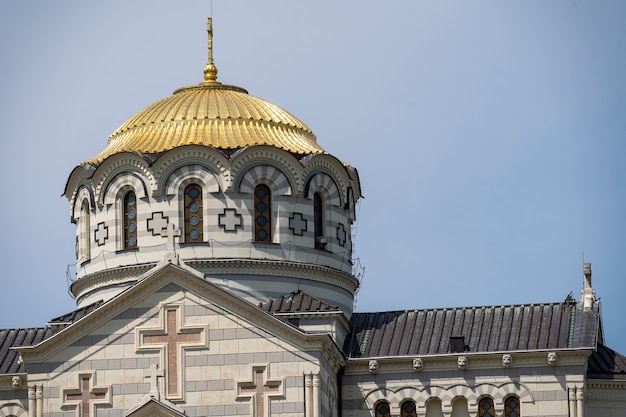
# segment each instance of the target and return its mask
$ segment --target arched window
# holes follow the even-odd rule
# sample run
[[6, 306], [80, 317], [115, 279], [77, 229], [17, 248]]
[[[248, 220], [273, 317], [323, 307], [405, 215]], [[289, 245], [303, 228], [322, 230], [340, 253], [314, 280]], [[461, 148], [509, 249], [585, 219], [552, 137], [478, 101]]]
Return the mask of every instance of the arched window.
[[320, 192], [316, 192], [313, 199], [314, 203], [314, 229], [315, 245], [317, 248], [321, 248], [325, 246], [326, 242], [324, 235], [324, 211], [323, 200]]
[[124, 238], [123, 249], [132, 249], [137, 248], [137, 200], [134, 191], [130, 191], [125, 194], [123, 202], [124, 222]]
[[203, 218], [202, 195], [202, 190], [200, 186], [196, 184], [189, 184], [184, 191], [184, 226], [185, 234], [184, 241], [190, 243], [199, 242], [203, 242]]
[[385, 401], [381, 401], [376, 404], [375, 409], [375, 417], [389, 417], [391, 416], [389, 403]]
[[482, 398], [479, 403], [479, 417], [495, 417], [495, 412], [493, 400], [491, 398], [485, 397], [487, 398]]
[[426, 416], [429, 417], [443, 417], [442, 406], [442, 405], [441, 401], [437, 398], [432, 398], [428, 400], [426, 407]]
[[90, 220], [89, 203], [86, 198], [82, 203], [80, 213], [77, 241], [78, 248], [77, 249], [77, 259], [80, 263], [90, 259]]
[[254, 240], [260, 242], [271, 242], [271, 196], [269, 188], [265, 184], [260, 184], [255, 187], [254, 194]]
[[410, 400], [407, 400], [402, 403], [401, 408], [401, 417], [416, 417], [416, 405], [414, 401]]
[[521, 415], [519, 398], [513, 395], [506, 398], [504, 404], [505, 402], [505, 417], [520, 417]]
[[452, 410], [451, 417], [468, 417], [469, 415], [468, 406], [467, 401], [463, 398], [460, 397], [455, 399], [452, 403]]

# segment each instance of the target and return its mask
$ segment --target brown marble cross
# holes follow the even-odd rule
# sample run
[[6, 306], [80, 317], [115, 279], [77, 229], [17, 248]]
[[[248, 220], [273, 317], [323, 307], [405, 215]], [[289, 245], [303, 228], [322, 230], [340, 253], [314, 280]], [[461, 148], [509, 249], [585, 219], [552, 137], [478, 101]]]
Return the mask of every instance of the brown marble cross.
[[109, 391], [109, 387], [91, 387], [92, 374], [80, 374], [78, 388], [69, 388], [63, 390], [64, 396], [64, 405], [76, 405], [79, 411], [78, 413], [79, 417], [90, 417], [92, 409], [95, 416], [95, 404], [111, 404], [108, 397]]
[[[279, 397], [283, 396], [283, 388], [282, 381], [278, 380], [266, 380], [264, 383], [264, 375], [265, 367], [253, 367], [253, 375], [251, 381], [242, 382], [238, 382], [238, 399], [247, 398], [252, 398], [252, 404], [253, 410], [250, 414], [256, 417], [263, 417], [271, 415], [269, 404], [269, 397]], [[266, 408], [265, 399], [266, 395], [268, 398], [268, 403]]]
[[182, 390], [184, 376], [185, 358], [184, 350], [191, 348], [208, 348], [207, 331], [207, 326], [189, 327], [182, 326], [182, 318], [178, 320], [181, 308], [175, 307], [165, 307], [165, 313], [164, 326], [156, 329], [139, 329], [139, 350], [159, 350], [162, 354], [166, 379], [166, 398], [171, 399], [180, 399], [184, 396]]

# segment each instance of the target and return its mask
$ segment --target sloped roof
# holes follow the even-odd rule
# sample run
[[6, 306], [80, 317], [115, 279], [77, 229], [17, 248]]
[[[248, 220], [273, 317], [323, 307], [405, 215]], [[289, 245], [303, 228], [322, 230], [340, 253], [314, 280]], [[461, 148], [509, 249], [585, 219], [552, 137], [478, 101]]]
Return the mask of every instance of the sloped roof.
[[603, 345], [598, 345], [597, 350], [592, 353], [588, 360], [587, 377], [595, 379], [613, 379], [626, 380], [626, 356], [623, 355]]
[[466, 350], [470, 352], [486, 352], [555, 349], [586, 347], [595, 348], [599, 325], [599, 317], [597, 305], [590, 311], [585, 311], [574, 302], [481, 307], [472, 307], [381, 312], [371, 313], [353, 313], [351, 320], [353, 331], [346, 339], [344, 350], [347, 356], [352, 358], [415, 355], [430, 355], [450, 353], [450, 338], [463, 336]]
[[25, 373], [26, 371], [22, 363], [18, 363], [18, 353], [9, 348], [19, 346], [28, 346], [36, 344], [51, 336], [52, 332], [50, 328], [46, 328], [5, 329], [0, 329], [0, 374], [12, 374]]
[[100, 300], [96, 302], [84, 307], [79, 308], [70, 312], [52, 319], [48, 323], [53, 326], [62, 328], [76, 321], [90, 313], [95, 310], [102, 305], [105, 301]]
[[320, 299], [299, 290], [288, 295], [282, 296], [276, 299], [271, 299], [264, 303], [259, 303], [259, 307], [263, 310], [272, 314], [281, 313], [317, 312], [337, 312], [342, 311], [338, 307], [331, 305]]

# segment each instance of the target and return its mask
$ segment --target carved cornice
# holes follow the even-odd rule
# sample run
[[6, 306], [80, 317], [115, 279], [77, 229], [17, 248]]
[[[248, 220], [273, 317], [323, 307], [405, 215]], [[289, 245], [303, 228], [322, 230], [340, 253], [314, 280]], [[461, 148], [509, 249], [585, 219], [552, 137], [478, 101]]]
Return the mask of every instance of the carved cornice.
[[71, 284], [70, 291], [77, 300], [90, 292], [100, 288], [109, 287], [135, 282], [145, 273], [156, 266], [156, 263], [148, 263], [150, 264], [135, 265], [113, 268], [102, 271], [80, 278]]
[[151, 296], [154, 292], [170, 283], [174, 283], [225, 310], [283, 340], [303, 352], [319, 352], [330, 356], [329, 362], [340, 362], [335, 358], [342, 352], [334, 343], [330, 334], [309, 334], [300, 330], [261, 310], [256, 306], [196, 276], [182, 268], [171, 264], [166, 264], [143, 276], [133, 287], [108, 301], [99, 308], [35, 346], [12, 348], [19, 352], [25, 363], [42, 363], [60, 352], [76, 340], [96, 330], [97, 328], [115, 318], [122, 312]]
[[[542, 367], [581, 366], [581, 378], [584, 378], [584, 367], [592, 350], [563, 349], [561, 350], [523, 351], [475, 353], [470, 352], [436, 355], [424, 355], [354, 358], [348, 358], [346, 365], [346, 375], [369, 374], [368, 364], [373, 358], [379, 362], [379, 373], [394, 373], [415, 371], [412, 359], [421, 358], [423, 365], [418, 372], [456, 371], [462, 373], [477, 369], [501, 369], [504, 374], [513, 368], [532, 367]], [[557, 365], [549, 365], [546, 360], [548, 352], [558, 351], [559, 360]], [[458, 357], [467, 357], [467, 365], [462, 371], [458, 367]], [[502, 361], [503, 355], [510, 355], [513, 363], [505, 366]], [[572, 373], [570, 368], [567, 373]]]
[[185, 260], [186, 264], [202, 272], [206, 275], [226, 275], [230, 274], [249, 275], [260, 275], [303, 279], [337, 286], [352, 293], [356, 291], [359, 285], [358, 281], [353, 275], [333, 269], [317, 265], [282, 261], [239, 259], [218, 260], [210, 259], [198, 260]]
[[587, 400], [604, 401], [623, 401], [626, 396], [626, 380], [595, 380], [589, 379], [586, 384], [587, 388]]

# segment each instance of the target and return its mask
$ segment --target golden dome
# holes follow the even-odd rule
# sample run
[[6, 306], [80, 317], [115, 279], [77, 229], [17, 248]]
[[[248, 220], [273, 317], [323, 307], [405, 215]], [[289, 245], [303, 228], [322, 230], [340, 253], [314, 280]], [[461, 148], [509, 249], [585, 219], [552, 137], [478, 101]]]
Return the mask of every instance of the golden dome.
[[109, 138], [107, 147], [99, 154], [84, 163], [89, 164], [98, 164], [111, 155], [123, 152], [133, 152], [152, 153], [166, 151], [180, 146], [193, 144], [209, 146], [221, 149], [236, 149], [254, 145], [269, 145], [297, 154], [325, 153], [324, 149], [317, 144], [316, 138], [311, 129], [289, 112], [263, 99], [249, 95], [245, 89], [216, 82], [217, 70], [212, 61], [212, 33], [209, 20], [207, 28], [209, 35], [209, 61], [205, 69], [205, 81], [196, 86], [186, 87], [176, 90], [171, 96], [158, 101], [135, 114], [117, 129]]
[[248, 94], [244, 89], [213, 82], [179, 89], [171, 96], [156, 102], [137, 113], [120, 126], [109, 138], [107, 147], [99, 154], [85, 163], [97, 164], [113, 154], [124, 152], [136, 152], [151, 153], [169, 150], [183, 145], [196, 144], [222, 149], [235, 149], [255, 145], [270, 145], [298, 154], [325, 153], [324, 149], [317, 144], [315, 135], [304, 123], [287, 111], [269, 102]]

